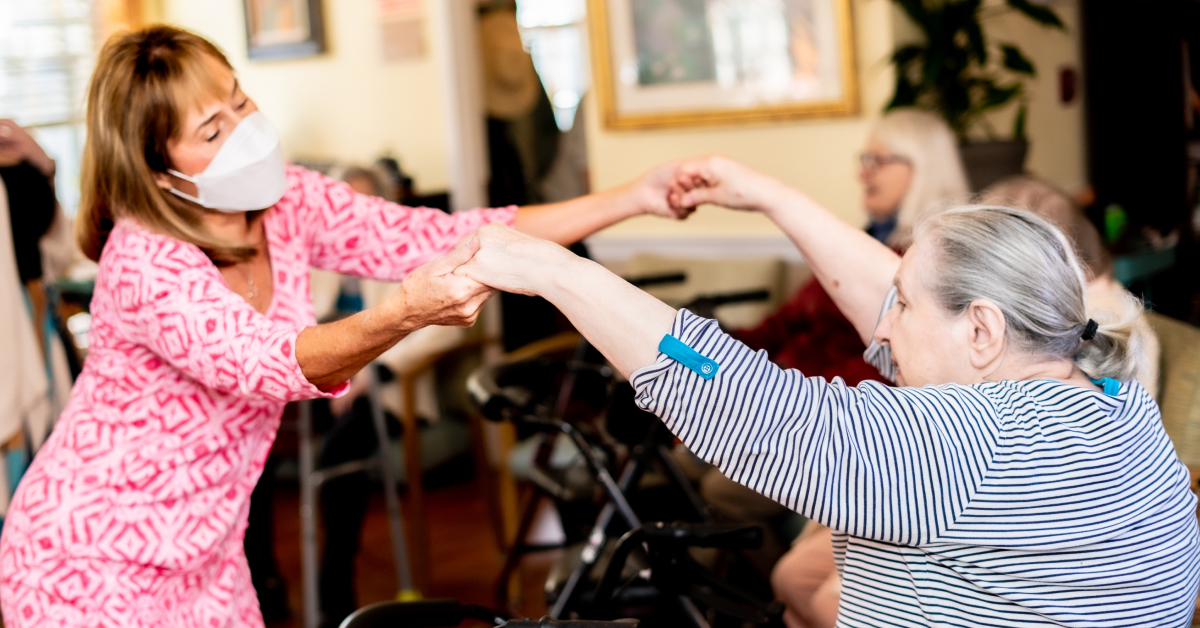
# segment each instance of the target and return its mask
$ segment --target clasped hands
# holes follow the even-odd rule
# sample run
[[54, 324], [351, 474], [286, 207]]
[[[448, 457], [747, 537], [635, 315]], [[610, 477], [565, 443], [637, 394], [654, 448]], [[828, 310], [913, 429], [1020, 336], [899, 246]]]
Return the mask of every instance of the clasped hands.
[[[393, 298], [404, 300], [405, 310], [416, 314], [405, 321], [415, 328], [427, 325], [472, 326], [484, 302], [497, 291], [542, 297], [555, 282], [571, 281], [573, 264], [588, 263], [558, 245], [497, 224], [484, 227], [459, 243], [452, 252], [421, 267], [407, 277]], [[783, 184], [724, 157], [710, 156], [666, 164], [653, 169], [627, 187], [629, 202], [640, 204], [643, 212], [684, 219], [699, 205], [708, 203], [750, 211], [768, 211], [771, 204], [769, 197]]]

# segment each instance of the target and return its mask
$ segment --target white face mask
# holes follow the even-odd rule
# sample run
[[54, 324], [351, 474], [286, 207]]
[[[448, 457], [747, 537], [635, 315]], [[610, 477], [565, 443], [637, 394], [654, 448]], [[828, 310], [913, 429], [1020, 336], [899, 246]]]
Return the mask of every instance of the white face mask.
[[196, 184], [198, 195], [194, 197], [173, 188], [169, 192], [208, 208], [229, 213], [266, 209], [277, 203], [285, 193], [287, 186], [286, 169], [277, 132], [262, 112], [254, 112], [242, 119], [205, 169], [193, 177], [169, 168], [168, 173]]

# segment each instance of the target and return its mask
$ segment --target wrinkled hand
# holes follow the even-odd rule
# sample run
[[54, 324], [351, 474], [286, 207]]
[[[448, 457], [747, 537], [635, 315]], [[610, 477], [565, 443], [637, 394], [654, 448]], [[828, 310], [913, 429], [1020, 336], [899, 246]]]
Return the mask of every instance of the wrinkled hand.
[[404, 278], [399, 287], [389, 300], [403, 308], [404, 318], [402, 323], [412, 331], [431, 325], [470, 327], [475, 323], [483, 304], [495, 291], [461, 274], [456, 274], [455, 270], [471, 259], [479, 249], [479, 239], [473, 236], [462, 239], [452, 252], [420, 267]]
[[668, 203], [676, 207], [694, 207], [702, 204], [709, 203], [729, 208], [756, 211], [763, 211], [771, 203], [766, 199], [780, 183], [775, 180], [724, 156], [708, 156], [690, 159], [676, 164], [669, 186]]
[[505, 292], [535, 296], [542, 295], [542, 286], [558, 271], [577, 257], [557, 244], [518, 232], [508, 227], [497, 224], [491, 224], [480, 229], [475, 236], [479, 242], [478, 250], [471, 259], [456, 270], [456, 274]]
[[644, 213], [680, 220], [686, 219], [695, 209], [695, 205], [687, 206], [679, 205], [671, 202], [670, 195], [677, 168], [680, 162], [670, 162], [656, 167], [648, 171], [629, 185], [628, 192], [631, 196], [631, 202]]
[[9, 119], [0, 119], [0, 165], [14, 165], [23, 161], [27, 161], [37, 168], [47, 177], [52, 176], [55, 169], [54, 161], [49, 157], [26, 130]]

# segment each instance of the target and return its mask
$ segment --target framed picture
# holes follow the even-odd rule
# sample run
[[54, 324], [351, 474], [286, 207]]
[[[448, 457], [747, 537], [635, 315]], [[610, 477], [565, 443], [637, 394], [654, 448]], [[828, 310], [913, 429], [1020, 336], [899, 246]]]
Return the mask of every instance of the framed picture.
[[249, 59], [256, 60], [286, 59], [317, 55], [325, 51], [325, 43], [321, 0], [244, 0]]
[[605, 125], [613, 129], [669, 127], [855, 114], [858, 106], [850, 0], [589, 0], [595, 86]]

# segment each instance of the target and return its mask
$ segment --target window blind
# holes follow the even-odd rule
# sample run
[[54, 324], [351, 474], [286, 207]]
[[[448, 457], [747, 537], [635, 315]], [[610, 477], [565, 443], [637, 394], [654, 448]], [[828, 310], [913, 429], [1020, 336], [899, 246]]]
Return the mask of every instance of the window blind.
[[56, 186], [59, 199], [68, 215], [73, 215], [78, 201], [78, 176], [84, 136], [83, 117], [87, 88], [95, 58], [95, 14], [92, 0], [0, 0], [0, 117], [9, 118], [26, 127], [31, 127], [37, 141], [58, 164]]

